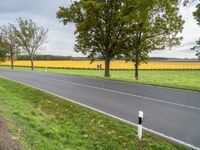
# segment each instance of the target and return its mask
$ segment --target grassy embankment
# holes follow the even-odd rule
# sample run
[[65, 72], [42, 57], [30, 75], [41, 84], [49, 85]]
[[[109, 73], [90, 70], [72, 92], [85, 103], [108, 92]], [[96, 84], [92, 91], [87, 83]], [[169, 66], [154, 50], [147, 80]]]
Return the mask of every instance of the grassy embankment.
[[[77, 75], [91, 77], [96, 77], [106, 79], [117, 80], [121, 81], [137, 83], [155, 85], [163, 86], [168, 87], [183, 89], [191, 90], [200, 91], [200, 71], [198, 70], [177, 70], [173, 71], [169, 70], [169, 71], [158, 70], [158, 71], [154, 70], [144, 71], [140, 71], [139, 74], [140, 78], [139, 81], [134, 80], [134, 71], [111, 71], [111, 78], [105, 78], [103, 77], [104, 71], [102, 70], [83, 70], [63, 69], [48, 69], [48, 72], [51, 73], [65, 74], [72, 75]], [[14, 68], [17, 70], [30, 70], [30, 68], [18, 67]], [[35, 71], [38, 72], [45, 72], [45, 68], [36, 68]], [[0, 66], [0, 69], [10, 70], [10, 67], [6, 67]]]
[[[136, 137], [137, 133], [136, 128], [132, 126], [119, 121], [94, 111], [43, 92], [8, 80], [0, 79], [0, 114], [4, 116], [8, 120], [14, 139], [17, 139], [25, 150], [59, 150], [76, 149], [87, 150], [92, 149], [111, 150], [111, 149], [118, 150], [127, 149], [134, 150], [138, 149], [138, 141]], [[145, 131], [144, 137], [141, 143], [142, 149], [155, 150], [181, 150], [188, 149], [184, 147], [166, 140]]]

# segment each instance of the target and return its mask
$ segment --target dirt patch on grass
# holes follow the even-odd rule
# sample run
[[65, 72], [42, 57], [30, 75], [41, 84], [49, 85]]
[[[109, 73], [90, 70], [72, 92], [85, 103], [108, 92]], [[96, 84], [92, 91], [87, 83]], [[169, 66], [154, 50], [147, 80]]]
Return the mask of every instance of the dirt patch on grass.
[[9, 132], [8, 127], [7, 129], [7, 124], [5, 120], [1, 115], [0, 117], [0, 150], [21, 150], [21, 149], [18, 143], [17, 143], [16, 139], [13, 138]]

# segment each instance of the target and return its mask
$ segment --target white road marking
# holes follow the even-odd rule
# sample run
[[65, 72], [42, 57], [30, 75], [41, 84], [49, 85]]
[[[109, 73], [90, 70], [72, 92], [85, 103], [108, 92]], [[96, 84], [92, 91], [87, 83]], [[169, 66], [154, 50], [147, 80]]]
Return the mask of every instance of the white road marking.
[[63, 82], [68, 83], [74, 85], [82, 86], [91, 88], [95, 89], [102, 90], [114, 93], [126, 95], [128, 96], [140, 98], [156, 102], [168, 104], [177, 106], [191, 109], [200, 110], [200, 108], [198, 107], [191, 106], [187, 105], [179, 104], [180, 103], [175, 103], [163, 100], [156, 99], [143, 96], [132, 94], [119, 91], [115, 90], [107, 89], [108, 88], [103, 88], [95, 86], [84, 84], [77, 83], [69, 81], [64, 80], [54, 79], [46, 77], [41, 77], [40, 75], [40, 78], [47, 79], [49, 80]]
[[[23, 84], [30, 87], [37, 89], [46, 93], [48, 93], [56, 96], [63, 99], [74, 103], [79, 105], [90, 109], [106, 115], [121, 121], [137, 127], [137, 124], [134, 123], [125, 119], [118, 117], [109, 113], [107, 113], [98, 109], [95, 108], [84, 104], [68, 98], [66, 97], [61, 96], [56, 94], [52, 92], [46, 91], [40, 88], [33, 86], [30, 85], [22, 82], [17, 81], [13, 79], [10, 79], [6, 77], [2, 77], [8, 80], [13, 81], [20, 84]], [[188, 147], [196, 150], [200, 150], [200, 147], [197, 147], [195, 146], [180, 140], [174, 138], [166, 135], [162, 133], [158, 132], [155, 131], [145, 127], [142, 128], [147, 131], [158, 135], [172, 141], [176, 142], [180, 144], [182, 144]]]
[[[195, 93], [199, 94], [200, 93], [199, 91], [195, 91], [194, 89], [194, 91], [185, 89], [180, 89], [182, 88], [179, 89], [175, 87], [170, 87], [162, 85], [157, 84], [159, 85], [154, 84], [156, 85], [149, 83], [150, 84], [146, 83], [141, 83], [137, 82], [125, 81], [118, 79], [109, 79], [101, 77], [97, 78], [99, 77], [92, 76], [90, 77], [77, 75], [69, 74], [69, 76], [74, 76], [88, 79], [99, 80], [107, 81], [117, 83], [129, 85], [134, 85], [138, 86], [151, 87], [159, 89], [164, 89], [176, 91], [185, 92], [191, 93]], [[57, 75], [66, 75], [67, 77], [67, 74], [55, 74]], [[55, 73], [47, 73], [49, 74], [53, 74]]]

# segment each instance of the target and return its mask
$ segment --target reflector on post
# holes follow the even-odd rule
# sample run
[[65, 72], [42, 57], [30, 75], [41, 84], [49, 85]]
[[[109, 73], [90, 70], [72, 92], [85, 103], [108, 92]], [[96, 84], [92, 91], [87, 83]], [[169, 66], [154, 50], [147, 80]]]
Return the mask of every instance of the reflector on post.
[[141, 111], [139, 111], [138, 124], [138, 139], [141, 140], [142, 138], [142, 130], [143, 116], [143, 112]]

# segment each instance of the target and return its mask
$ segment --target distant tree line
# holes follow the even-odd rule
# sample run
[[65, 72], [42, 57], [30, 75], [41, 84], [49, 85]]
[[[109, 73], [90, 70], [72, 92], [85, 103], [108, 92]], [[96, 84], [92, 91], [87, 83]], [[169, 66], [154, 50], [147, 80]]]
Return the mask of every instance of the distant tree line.
[[[48, 55], [40, 55], [38, 54], [34, 56], [34, 60], [42, 60], [46, 61], [50, 60], [48, 61], [55, 60], [53, 61], [58, 60], [58, 61], [61, 60], [75, 60], [77, 61], [90, 60], [86, 57], [78, 57], [68, 56], [64, 56]], [[149, 60], [152, 61], [197, 61], [197, 59], [191, 58], [192, 59], [184, 58], [175, 58], [159, 57], [150, 57]], [[30, 59], [29, 55], [23, 55], [19, 54], [21, 55], [16, 55], [14, 59], [15, 60], [30, 60]], [[128, 61], [128, 59], [124, 58], [115, 58], [111, 60], [121, 60]], [[97, 59], [95, 60], [104, 60], [101, 58]], [[9, 60], [9, 56], [7, 59]]]
[[[78, 57], [66, 56], [62, 56], [48, 55], [35, 55], [34, 58], [34, 60], [85, 60], [89, 59], [85, 57]], [[17, 55], [16, 60], [30, 60], [30, 59], [29, 55]]]

